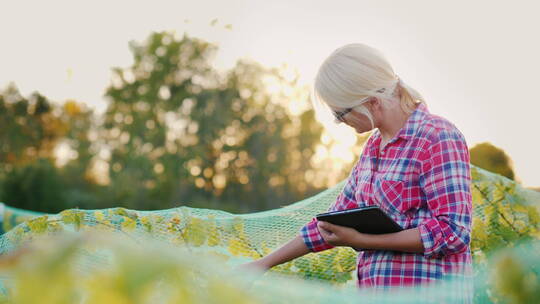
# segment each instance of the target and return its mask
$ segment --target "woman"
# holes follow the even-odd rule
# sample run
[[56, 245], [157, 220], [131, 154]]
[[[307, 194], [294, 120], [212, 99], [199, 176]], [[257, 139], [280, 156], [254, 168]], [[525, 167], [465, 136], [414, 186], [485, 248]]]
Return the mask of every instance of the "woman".
[[329, 211], [377, 205], [398, 223], [404, 230], [400, 232], [381, 235], [362, 234], [351, 228], [331, 224], [314, 219], [302, 227], [298, 236], [264, 258], [245, 265], [245, 268], [267, 269], [311, 252], [318, 252], [338, 246], [346, 246], [354, 248], [369, 248], [358, 253], [357, 264], [358, 287], [382, 287], [424, 285], [449, 277], [467, 278], [471, 273], [470, 235], [472, 215], [469, 154], [465, 139], [458, 129], [446, 119], [430, 113], [421, 96], [395, 75], [389, 63], [377, 50], [362, 44], [350, 44], [335, 50], [322, 64], [315, 79], [313, 99], [333, 111], [336, 121], [345, 123], [360, 133], [376, 129], [368, 140], [358, 161], [352, 171], [344, 188]]

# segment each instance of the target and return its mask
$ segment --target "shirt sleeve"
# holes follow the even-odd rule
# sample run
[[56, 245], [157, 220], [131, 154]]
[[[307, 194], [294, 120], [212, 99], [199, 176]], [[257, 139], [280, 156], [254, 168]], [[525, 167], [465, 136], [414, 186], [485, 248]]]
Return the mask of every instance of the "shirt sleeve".
[[[357, 167], [360, 161], [359, 160], [350, 174], [344, 187], [333, 204], [329, 207], [328, 212], [348, 209], [358, 207], [354, 197], [355, 190], [357, 183]], [[300, 234], [302, 237], [305, 244], [311, 252], [318, 252], [336, 247], [327, 243], [319, 232], [317, 225], [318, 220], [314, 216], [311, 221], [304, 225], [300, 230]]]
[[420, 178], [420, 185], [426, 195], [427, 206], [431, 213], [432, 218], [424, 221], [418, 226], [424, 248], [424, 256], [432, 258], [461, 253], [469, 249], [472, 213], [472, 198], [470, 190], [471, 179], [470, 174], [470, 164], [468, 148], [462, 134], [457, 129], [453, 131], [445, 130], [439, 132], [436, 140], [432, 142], [430, 147], [426, 152], [426, 156], [423, 162]]

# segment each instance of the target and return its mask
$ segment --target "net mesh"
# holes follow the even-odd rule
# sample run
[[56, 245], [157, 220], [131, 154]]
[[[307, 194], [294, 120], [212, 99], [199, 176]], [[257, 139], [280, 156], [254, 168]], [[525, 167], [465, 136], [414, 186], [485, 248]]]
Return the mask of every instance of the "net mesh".
[[[5, 301], [24, 304], [36, 294], [41, 302], [51, 298], [50, 303], [177, 303], [229, 303], [282, 303], [301, 302], [326, 303], [330, 301], [346, 303], [452, 303], [465, 301], [458, 282], [448, 281], [425, 288], [404, 288], [392, 291], [360, 290], [356, 287], [356, 253], [352, 248], [338, 247], [318, 253], [312, 253], [275, 267], [263, 275], [246, 272], [230, 271], [237, 265], [263, 257], [298, 235], [299, 229], [316, 214], [327, 210], [345, 185], [341, 182], [328, 190], [299, 202], [275, 210], [239, 215], [216, 210], [185, 207], [155, 211], [138, 211], [119, 208], [96, 210], [69, 209], [57, 214], [41, 214], [3, 206], [3, 228], [6, 232], [0, 239], [0, 280]], [[533, 251], [540, 236], [539, 193], [525, 189], [510, 180], [472, 166], [473, 222], [471, 248], [475, 265], [474, 301], [478, 303], [509, 302], [533, 298], [540, 299], [540, 289], [535, 265], [539, 265]], [[514, 279], [509, 281], [507, 276], [497, 274], [507, 271], [506, 267], [512, 267]], [[56, 286], [62, 290], [51, 291], [51, 280], [58, 280]], [[527, 252], [529, 260], [520, 259], [519, 252]], [[59, 294], [72, 300], [55, 298]]]

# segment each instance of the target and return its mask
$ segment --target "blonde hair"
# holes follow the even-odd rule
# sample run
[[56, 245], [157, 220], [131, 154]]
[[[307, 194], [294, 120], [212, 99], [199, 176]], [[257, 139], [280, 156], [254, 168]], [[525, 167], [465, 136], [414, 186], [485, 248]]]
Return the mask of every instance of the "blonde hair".
[[[312, 101], [316, 107], [323, 105], [338, 108], [350, 108], [367, 116], [373, 125], [372, 115], [364, 104], [368, 97], [377, 97], [384, 101], [398, 103], [406, 113], [411, 113], [416, 108], [416, 104], [424, 101], [423, 97], [415, 90], [403, 82], [394, 72], [391, 66], [382, 53], [375, 49], [366, 45], [357, 43], [343, 46], [334, 51], [321, 65], [316, 76], [312, 92]], [[397, 96], [400, 96], [399, 102]]]

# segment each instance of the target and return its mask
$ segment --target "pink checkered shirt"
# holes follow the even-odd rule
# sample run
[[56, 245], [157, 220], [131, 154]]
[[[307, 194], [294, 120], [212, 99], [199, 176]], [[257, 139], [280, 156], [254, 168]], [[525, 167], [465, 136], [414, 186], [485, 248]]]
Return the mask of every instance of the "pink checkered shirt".
[[[470, 189], [470, 170], [469, 153], [464, 137], [456, 127], [446, 119], [429, 113], [426, 105], [422, 102], [410, 116], [405, 125], [391, 141], [379, 152], [381, 136], [377, 129], [369, 138], [359, 159], [352, 171], [344, 188], [329, 211], [377, 205], [399, 224], [404, 229], [419, 228], [424, 249], [424, 253], [411, 253], [383, 250], [366, 250], [358, 252], [357, 265], [358, 287], [380, 287], [422, 285], [451, 277], [470, 277], [472, 272], [470, 246], [470, 240], [472, 213], [472, 199]], [[314, 253], [334, 247], [324, 241], [317, 227], [317, 220], [314, 218], [299, 231], [306, 245]]]

